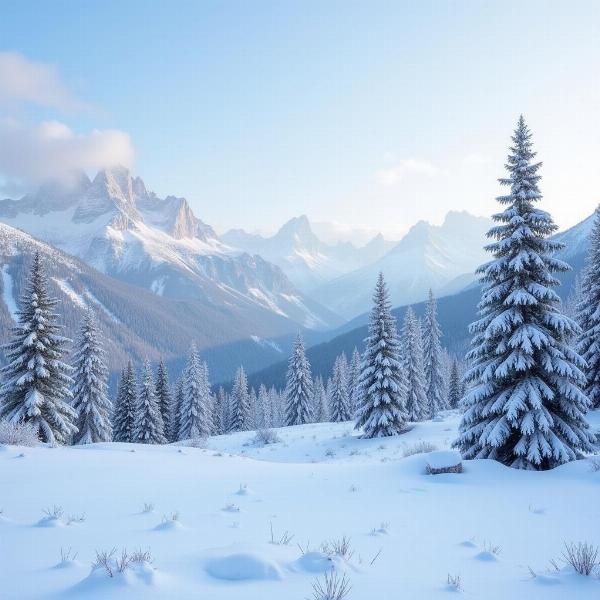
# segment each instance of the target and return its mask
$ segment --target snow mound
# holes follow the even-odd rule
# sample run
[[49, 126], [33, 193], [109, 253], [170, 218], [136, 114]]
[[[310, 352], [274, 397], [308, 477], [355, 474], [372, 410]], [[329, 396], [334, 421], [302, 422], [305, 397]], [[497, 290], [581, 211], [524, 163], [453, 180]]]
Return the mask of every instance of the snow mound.
[[66, 525], [62, 519], [57, 517], [49, 516], [45, 516], [36, 523], [36, 527], [49, 528], [56, 528], [63, 527]]
[[163, 521], [157, 525], [152, 529], [155, 531], [171, 531], [176, 530], [184, 528], [179, 520], [168, 519]]
[[494, 562], [498, 560], [498, 559], [497, 555], [490, 551], [486, 551], [479, 552], [475, 557], [476, 559], [483, 562]]
[[212, 558], [207, 563], [206, 570], [212, 577], [223, 580], [231, 581], [254, 580], [281, 580], [283, 577], [283, 573], [279, 565], [271, 559], [258, 553], [245, 552], [241, 552], [224, 556]]
[[324, 573], [329, 571], [334, 567], [334, 563], [331, 557], [322, 552], [316, 551], [307, 552], [293, 564], [295, 570], [299, 570], [311, 573]]
[[430, 474], [434, 474], [448, 472], [461, 472], [462, 468], [462, 458], [459, 452], [455, 451], [435, 451], [426, 455], [427, 472]]
[[124, 587], [153, 586], [158, 583], [158, 579], [157, 570], [148, 562], [133, 563], [127, 568], [121, 571], [118, 570], [116, 561], [113, 561], [111, 575], [107, 571], [103, 566], [94, 566], [87, 577], [75, 586], [77, 592], [93, 592], [97, 593], [99, 597], [107, 598], [111, 596], [113, 590]]

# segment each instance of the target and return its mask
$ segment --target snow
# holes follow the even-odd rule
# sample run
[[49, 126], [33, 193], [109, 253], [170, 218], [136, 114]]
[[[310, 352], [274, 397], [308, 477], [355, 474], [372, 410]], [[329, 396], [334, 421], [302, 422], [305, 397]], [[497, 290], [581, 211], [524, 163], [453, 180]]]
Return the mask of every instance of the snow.
[[65, 280], [58, 278], [54, 277], [53, 280], [65, 295], [77, 306], [83, 309], [87, 309], [87, 304], [83, 299]]
[[[400, 591], [403, 598], [442, 600], [448, 597], [448, 575], [459, 575], [465, 597], [476, 599], [585, 600], [599, 597], [600, 580], [575, 574], [560, 561], [564, 541], [600, 543], [600, 524], [597, 513], [600, 496], [600, 472], [592, 471], [589, 460], [576, 461], [547, 472], [516, 471], [491, 460], [464, 461], [464, 474], [425, 475], [428, 454], [403, 455], [423, 440], [446, 452], [457, 433], [458, 413], [442, 412], [440, 421], [417, 423], [407, 434], [383, 439], [360, 439], [350, 423], [303, 425], [276, 430], [282, 442], [260, 448], [251, 443], [254, 431], [209, 438], [206, 448], [107, 443], [78, 447], [32, 447], [18, 460], [23, 448], [10, 446], [0, 453], [1, 508], [0, 531], [0, 585], [2, 600], [54, 599], [133, 600], [209, 598], [213, 600], [274, 600], [311, 597], [311, 583], [332, 567], [347, 576], [353, 589], [348, 600], [385, 600]], [[149, 549], [154, 561], [137, 563], [110, 579], [102, 569], [92, 569], [95, 551]], [[346, 560], [322, 549], [321, 544], [345, 535], [349, 536], [354, 554]], [[36, 527], [44, 509], [56, 504], [64, 507], [63, 527]], [[162, 516], [179, 511], [182, 526], [157, 531]], [[78, 553], [66, 568], [58, 568], [61, 547]], [[86, 514], [84, 522], [69, 524], [68, 514]], [[600, 411], [589, 415], [596, 430], [600, 424]], [[289, 544], [277, 544], [286, 531], [294, 536]], [[549, 559], [557, 559], [560, 571], [548, 571]], [[155, 504], [155, 512], [143, 512], [144, 502]], [[240, 507], [235, 513], [221, 510], [232, 503]], [[237, 494], [244, 484], [253, 493]]]
[[12, 319], [16, 322], [17, 320], [17, 310], [18, 310], [14, 295], [14, 287], [12, 277], [8, 271], [9, 265], [6, 264], [2, 266], [3, 295], [4, 302]]
[[433, 451], [435, 452], [427, 453], [426, 460], [428, 466], [433, 469], [442, 469], [454, 467], [460, 464], [462, 460], [460, 453], [456, 451]]

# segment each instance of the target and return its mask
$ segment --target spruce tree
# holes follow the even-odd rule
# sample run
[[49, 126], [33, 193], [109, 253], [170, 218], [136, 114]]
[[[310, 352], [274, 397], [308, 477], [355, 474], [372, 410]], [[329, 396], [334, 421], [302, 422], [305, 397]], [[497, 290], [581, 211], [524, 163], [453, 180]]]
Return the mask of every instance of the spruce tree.
[[353, 418], [348, 391], [347, 372], [347, 362], [344, 355], [340, 355], [336, 359], [334, 363], [329, 401], [330, 419], [334, 422], [340, 422], [347, 421]]
[[328, 399], [322, 376], [318, 376], [315, 380], [313, 394], [313, 413], [315, 422], [327, 422], [329, 418], [329, 414]]
[[129, 361], [126, 370], [124, 370], [114, 413], [113, 422], [113, 440], [119, 442], [135, 442], [134, 435], [135, 420], [137, 400], [137, 388], [136, 375], [131, 361]]
[[462, 403], [465, 410], [455, 445], [459, 447], [465, 458], [488, 458], [516, 468], [543, 470], [552, 468], [593, 450], [594, 437], [585, 418], [590, 402], [581, 389], [585, 384], [584, 361], [564, 340], [577, 330], [577, 325], [559, 311], [559, 297], [552, 288], [559, 284], [554, 273], [568, 270], [568, 265], [552, 256], [563, 245], [548, 238], [557, 229], [550, 215], [534, 206], [542, 198], [539, 187], [541, 163], [535, 163], [530, 131], [520, 116], [506, 166], [508, 177], [499, 180], [501, 184], [509, 188], [509, 193], [497, 199], [506, 208], [492, 218], [498, 223], [487, 235], [495, 240], [486, 247], [495, 257], [479, 269], [483, 286], [479, 308], [480, 318], [470, 326], [474, 337], [468, 358], [472, 363], [466, 377], [471, 385]]
[[181, 407], [182, 407], [185, 393], [184, 382], [184, 378], [182, 374], [177, 379], [173, 393], [173, 404], [170, 417], [170, 423], [171, 427], [169, 439], [174, 442], [179, 440], [179, 422]]
[[230, 429], [230, 404], [229, 395], [225, 391], [224, 387], [220, 385], [218, 392], [218, 403], [220, 407], [221, 413], [221, 433], [227, 433]]
[[593, 408], [600, 408], [600, 206], [596, 209], [593, 226], [590, 236], [589, 248], [583, 275], [581, 279], [577, 307], [577, 319], [581, 328], [581, 333], [578, 340], [577, 349], [586, 362], [585, 370], [586, 380], [585, 392]]
[[411, 421], [416, 422], [428, 418], [428, 401], [426, 391], [426, 382], [421, 325], [414, 313], [412, 307], [408, 307], [405, 314], [403, 326], [402, 341], [404, 368], [406, 376], [406, 387], [407, 391], [406, 402], [407, 417]]
[[2, 385], [0, 389], [0, 418], [14, 423], [27, 422], [35, 428], [40, 439], [49, 443], [66, 443], [77, 430], [75, 423], [76, 412], [69, 404], [72, 397], [70, 389], [73, 383], [70, 376], [71, 368], [62, 361], [66, 345], [71, 341], [59, 334], [61, 328], [57, 323], [58, 315], [53, 312], [58, 301], [49, 295], [46, 277], [40, 255], [35, 253], [29, 279], [24, 293], [20, 299], [20, 307], [17, 313], [18, 324], [12, 328], [10, 341], [3, 347], [7, 364], [1, 369]]
[[364, 437], [368, 438], [392, 436], [403, 432], [406, 428], [406, 390], [400, 352], [400, 344], [386, 284], [382, 273], [380, 273], [376, 285], [373, 297], [374, 305], [370, 314], [368, 334], [365, 351], [363, 356], [359, 381], [360, 391], [360, 403], [356, 411], [356, 429], [362, 428]]
[[250, 402], [247, 377], [243, 366], [240, 366], [236, 372], [230, 399], [231, 404], [230, 409], [230, 432], [247, 430], [249, 428], [250, 414]]
[[458, 407], [461, 397], [461, 379], [458, 362], [455, 358], [452, 363], [449, 380], [447, 404], [448, 408], [455, 409]]
[[136, 442], [147, 444], [162, 444], [167, 442], [164, 433], [164, 427], [159, 405], [155, 393], [154, 379], [151, 366], [149, 361], [145, 359], [135, 414], [133, 437]]
[[286, 380], [286, 388], [285, 392], [286, 404], [285, 421], [288, 426], [308, 423], [312, 421], [312, 416], [311, 403], [313, 396], [313, 385], [310, 368], [310, 364], [305, 354], [304, 344], [300, 333], [298, 333], [289, 362]]
[[173, 403], [167, 370], [163, 360], [161, 359], [158, 367], [155, 386], [155, 393], [162, 419], [165, 437], [169, 440], [172, 429], [171, 419], [172, 413], [172, 403]]
[[220, 388], [217, 394], [212, 395], [211, 398], [212, 401], [211, 406], [212, 412], [211, 416], [212, 420], [212, 435], [220, 435], [224, 432], [223, 427], [223, 406], [222, 404], [223, 396], [221, 393], [222, 388]]
[[281, 427], [284, 423], [284, 417], [283, 404], [281, 395], [273, 385], [269, 391], [269, 402], [271, 410], [272, 427]]
[[184, 376], [184, 390], [182, 403], [179, 409], [179, 439], [202, 438], [210, 436], [212, 425], [210, 399], [210, 388], [208, 382], [208, 367], [201, 362], [196, 346], [192, 344]]
[[437, 413], [445, 407], [444, 397], [443, 358], [442, 347], [440, 342], [442, 333], [437, 318], [437, 306], [435, 298], [432, 291], [430, 289], [428, 302], [423, 327], [424, 360], [426, 384], [427, 407], [426, 408], [427, 418], [431, 418], [435, 417]]
[[351, 413], [354, 416], [357, 409], [360, 404], [360, 391], [361, 389], [359, 384], [361, 367], [361, 358], [357, 348], [355, 347], [352, 354], [348, 372], [348, 391]]
[[105, 363], [105, 353], [102, 347], [101, 338], [92, 313], [89, 309], [85, 315], [80, 334], [75, 355], [75, 366], [73, 396], [72, 405], [78, 415], [76, 424], [78, 429], [73, 438], [74, 444], [84, 444], [110, 441], [112, 437], [112, 428], [111, 419], [112, 405], [107, 394], [107, 387], [108, 370]]

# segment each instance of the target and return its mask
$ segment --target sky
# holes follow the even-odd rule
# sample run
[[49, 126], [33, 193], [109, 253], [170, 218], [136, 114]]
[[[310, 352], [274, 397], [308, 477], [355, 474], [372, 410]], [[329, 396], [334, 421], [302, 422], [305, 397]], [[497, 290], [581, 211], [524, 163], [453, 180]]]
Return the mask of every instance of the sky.
[[185, 196], [199, 217], [220, 231], [233, 227], [270, 232], [295, 215], [307, 214], [310, 219], [382, 231], [395, 238], [421, 218], [439, 224], [450, 209], [492, 215], [512, 131], [521, 112], [531, 127], [542, 168], [543, 205], [563, 229], [590, 215], [600, 198], [600, 3], [593, 1], [360, 1], [150, 1], [3, 1], [0, 23], [0, 182], [2, 195], [17, 195], [45, 178], [82, 167], [91, 173], [104, 165], [126, 164], [160, 195]]

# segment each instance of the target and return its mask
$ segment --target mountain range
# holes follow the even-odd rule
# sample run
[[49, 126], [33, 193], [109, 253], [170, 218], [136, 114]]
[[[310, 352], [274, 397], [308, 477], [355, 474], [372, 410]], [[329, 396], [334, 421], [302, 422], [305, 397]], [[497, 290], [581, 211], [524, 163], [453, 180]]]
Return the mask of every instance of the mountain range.
[[192, 300], [230, 315], [244, 315], [255, 324], [258, 335], [262, 335], [262, 322], [268, 313], [274, 314], [288, 321], [288, 331], [302, 327], [326, 329], [341, 322], [337, 316], [300, 292], [289, 280], [280, 268], [261, 257], [231, 248], [220, 239], [211, 227], [196, 217], [185, 199], [172, 196], [161, 198], [147, 189], [143, 181], [123, 167], [100, 171], [92, 181], [82, 172], [69, 186], [53, 182], [20, 199], [0, 201], [0, 220], [25, 231], [82, 260], [100, 272], [148, 290], [161, 297]]

